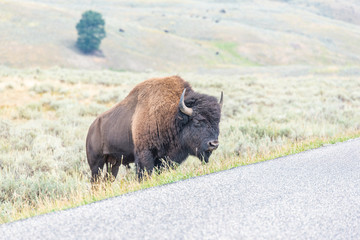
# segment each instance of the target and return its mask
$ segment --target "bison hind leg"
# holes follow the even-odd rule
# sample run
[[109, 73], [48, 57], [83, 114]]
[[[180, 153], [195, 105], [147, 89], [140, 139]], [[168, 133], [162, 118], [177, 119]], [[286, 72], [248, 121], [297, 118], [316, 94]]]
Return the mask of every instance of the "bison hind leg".
[[107, 171], [105, 180], [109, 180], [114, 181], [118, 174], [120, 166], [123, 165], [129, 170], [130, 168], [130, 163], [134, 162], [134, 156], [132, 155], [126, 155], [115, 153], [117, 154], [111, 154], [106, 156], [106, 160], [105, 160], [107, 168]]
[[103, 169], [105, 162], [104, 156], [100, 155], [96, 156], [93, 156], [90, 162], [91, 162], [91, 167], [90, 165], [91, 171], [91, 182], [94, 183], [98, 181], [99, 181], [99, 177], [101, 172]]
[[105, 159], [106, 167], [106, 171], [107, 169], [104, 179], [106, 181], [114, 181], [117, 175], [119, 170], [119, 166], [121, 165], [121, 162], [117, 160], [115, 156], [110, 155], [106, 155]]

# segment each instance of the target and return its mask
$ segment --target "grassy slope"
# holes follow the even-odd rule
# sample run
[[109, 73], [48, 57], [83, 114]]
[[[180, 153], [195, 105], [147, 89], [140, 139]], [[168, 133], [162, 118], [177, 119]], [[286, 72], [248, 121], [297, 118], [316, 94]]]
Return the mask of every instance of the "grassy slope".
[[[213, 1], [198, 1], [194, 0], [180, 1], [103, 1], [94, 0], [89, 6], [88, 1], [77, 1], [69, 0], [60, 2], [44, 0], [25, 0], [13, 1], [8, 0], [0, 2], [0, 31], [7, 36], [0, 38], [0, 64], [17, 67], [40, 66], [53, 66], [91, 68], [108, 68], [141, 71], [149, 69], [172, 71], [195, 70], [214, 68], [233, 68], [238, 66], [261, 65], [316, 64], [359, 64], [360, 50], [358, 44], [360, 37], [360, 29], [357, 18], [360, 9], [355, 1], [334, 4], [331, 0], [327, 5], [324, 1], [241, 1], [229, 3], [220, 3]], [[77, 36], [75, 26], [82, 13], [89, 8], [102, 12], [105, 19], [108, 36], [103, 42], [101, 48], [105, 56], [83, 56], [73, 47]], [[119, 33], [121, 27], [125, 32]], [[221, 8], [226, 12], [220, 13]], [[342, 11], [348, 14], [342, 15]]]
[[135, 84], [150, 77], [169, 75], [161, 72], [139, 73], [104, 71], [91, 71], [60, 69], [42, 70], [38, 69], [18, 70], [0, 67], [0, 179], [1, 223], [49, 211], [79, 205], [122, 193], [190, 177], [283, 155], [318, 146], [327, 141], [359, 136], [360, 100], [359, 68], [337, 67], [314, 68], [306, 67], [250, 67], [228, 75], [186, 73], [181, 76], [192, 83], [195, 90], [216, 96], [220, 96], [220, 88], [225, 92], [225, 102], [221, 124], [220, 147], [214, 154], [209, 165], [201, 165], [197, 159], [190, 158], [174, 172], [168, 172], [142, 184], [137, 183], [133, 170], [127, 173], [124, 168], [111, 188], [102, 188], [95, 193], [91, 193], [89, 181], [89, 170], [86, 162], [84, 142], [88, 127], [97, 115], [125, 97]]

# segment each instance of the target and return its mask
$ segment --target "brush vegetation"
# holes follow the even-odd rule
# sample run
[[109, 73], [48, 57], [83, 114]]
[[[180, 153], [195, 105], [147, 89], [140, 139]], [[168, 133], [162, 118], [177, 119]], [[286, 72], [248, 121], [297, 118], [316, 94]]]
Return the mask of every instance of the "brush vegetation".
[[[220, 97], [220, 91], [224, 90], [224, 103], [219, 138], [220, 146], [211, 157], [209, 164], [201, 164], [199, 160], [191, 157], [175, 170], [168, 170], [141, 183], [137, 182], [133, 164], [130, 170], [122, 168], [115, 182], [101, 184], [98, 190], [92, 191], [90, 183], [90, 171], [86, 160], [85, 147], [85, 140], [88, 128], [97, 115], [106, 110], [124, 98], [136, 84], [148, 78], [166, 76], [171, 74], [158, 72], [138, 73], [108, 71], [89, 71], [55, 68], [47, 70], [34, 69], [22, 70], [0, 67], [0, 222], [3, 223], [51, 211], [80, 205], [120, 194], [213, 172], [268, 159], [320, 146], [324, 143], [329, 143], [359, 136], [360, 130], [360, 84], [359, 80], [360, 68], [352, 67], [327, 67], [321, 68], [299, 67], [251, 67], [235, 72], [209, 75], [189, 73], [181, 74], [184, 79], [190, 82], [196, 91]], [[232, 50], [232, 45], [221, 46]]]

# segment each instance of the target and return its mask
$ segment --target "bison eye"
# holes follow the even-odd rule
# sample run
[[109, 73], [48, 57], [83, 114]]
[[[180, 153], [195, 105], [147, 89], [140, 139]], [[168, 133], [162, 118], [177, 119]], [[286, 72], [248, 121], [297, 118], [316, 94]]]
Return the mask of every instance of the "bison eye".
[[201, 121], [197, 120], [194, 119], [193, 121], [193, 125], [197, 128], [204, 127], [206, 123], [205, 122], [200, 120]]
[[201, 123], [197, 120], [194, 119], [193, 122], [194, 127], [201, 127]]

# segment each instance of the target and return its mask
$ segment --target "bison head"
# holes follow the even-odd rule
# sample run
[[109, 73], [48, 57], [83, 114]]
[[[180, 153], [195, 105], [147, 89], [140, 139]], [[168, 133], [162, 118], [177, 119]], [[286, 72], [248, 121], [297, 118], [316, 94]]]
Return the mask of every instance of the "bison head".
[[181, 124], [181, 139], [183, 148], [185, 147], [188, 153], [197, 157], [207, 163], [213, 150], [217, 149], [219, 143], [218, 139], [219, 133], [219, 125], [221, 114], [221, 110], [223, 99], [223, 93], [221, 93], [220, 102], [214, 97], [190, 91], [185, 98], [186, 89], [184, 89], [179, 102], [179, 117]]

